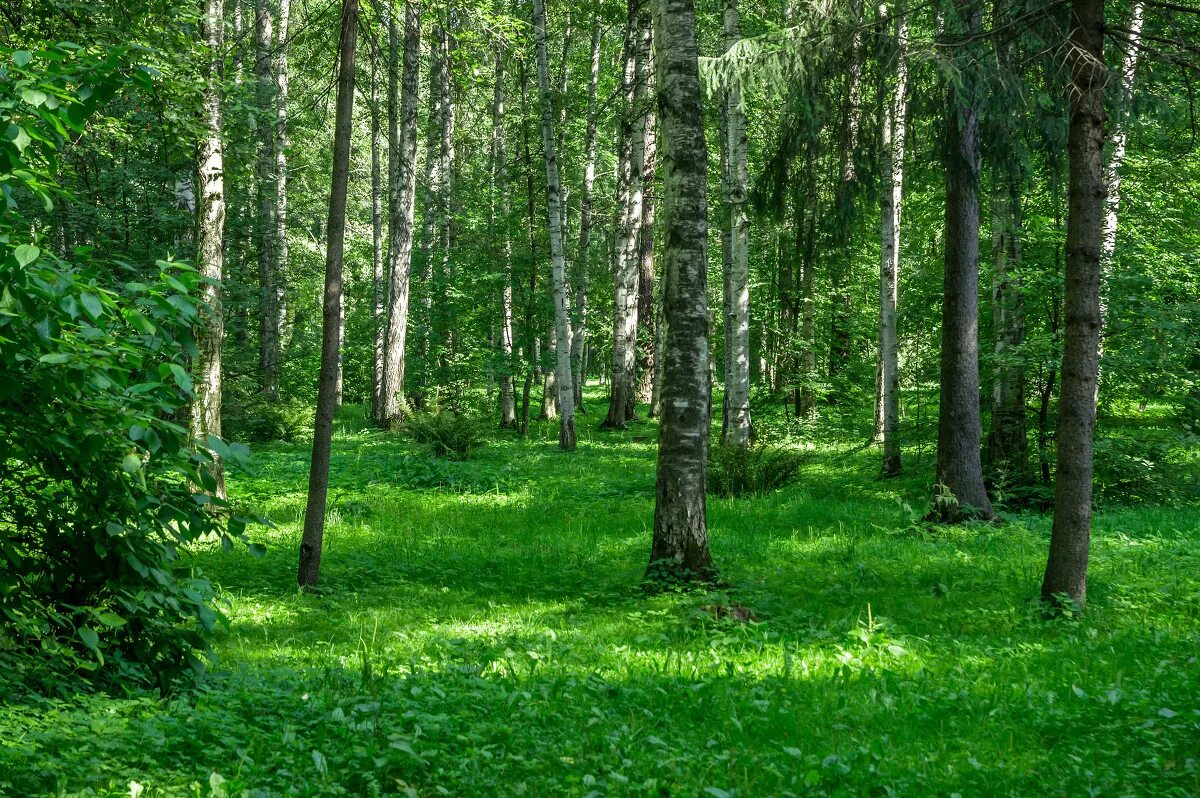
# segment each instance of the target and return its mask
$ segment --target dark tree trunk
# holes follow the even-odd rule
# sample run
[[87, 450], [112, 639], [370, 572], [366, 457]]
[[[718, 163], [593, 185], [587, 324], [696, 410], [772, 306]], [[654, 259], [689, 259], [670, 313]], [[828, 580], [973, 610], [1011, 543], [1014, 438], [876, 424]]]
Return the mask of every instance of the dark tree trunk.
[[[989, 519], [995, 516], [983, 480], [981, 461], [981, 429], [978, 357], [979, 197], [979, 128], [972, 83], [969, 79], [949, 91], [947, 124], [946, 175], [945, 253], [940, 396], [937, 454], [937, 486], [931, 515], [954, 522], [967, 515]], [[977, 0], [968, 0], [958, 6], [968, 34], [980, 31], [981, 13]]]
[[333, 150], [333, 162], [327, 233], [327, 253], [323, 302], [322, 344], [317, 403], [307, 501], [299, 559], [298, 582], [301, 587], [315, 587], [319, 579], [329, 475], [333, 419], [336, 402], [336, 389], [339, 349], [339, 316], [341, 307], [343, 252], [349, 174], [358, 18], [357, 0], [343, 0]]
[[1099, 293], [1102, 236], [1106, 193], [1103, 170], [1104, 79], [1103, 56], [1104, 0], [1074, 0], [1070, 60], [1072, 84], [1068, 141], [1069, 175], [1064, 304], [1065, 318], [1062, 377], [1057, 426], [1057, 462], [1054, 518], [1048, 559], [1041, 593], [1044, 601], [1055, 602], [1065, 595], [1082, 605], [1085, 601], [1092, 508], [1093, 442], [1099, 338], [1101, 319]]
[[716, 575], [708, 544], [706, 517], [706, 474], [710, 410], [708, 406], [707, 209], [707, 162], [693, 0], [654, 0], [656, 59], [658, 75], [658, 116], [661, 129], [660, 153], [664, 192], [664, 293], [666, 333], [663, 395], [652, 550], [647, 578], [709, 579]]

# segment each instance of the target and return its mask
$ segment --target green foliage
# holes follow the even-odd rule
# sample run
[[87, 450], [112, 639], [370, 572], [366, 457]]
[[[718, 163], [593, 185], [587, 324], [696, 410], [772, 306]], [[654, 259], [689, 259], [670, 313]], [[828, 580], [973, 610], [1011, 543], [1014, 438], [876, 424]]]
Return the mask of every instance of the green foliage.
[[444, 457], [451, 460], [468, 460], [473, 451], [483, 444], [485, 440], [481, 424], [469, 415], [446, 410], [430, 412], [414, 413], [406, 422], [407, 432], [414, 441], [427, 447], [436, 457]]
[[253, 389], [239, 385], [225, 392], [222, 410], [222, 432], [227, 439], [242, 442], [269, 442], [273, 441], [294, 442], [311, 438], [314, 422], [315, 408], [311, 402], [293, 398], [283, 398], [273, 402]]
[[763, 445], [755, 445], [745, 449], [724, 445], [711, 446], [708, 470], [708, 489], [710, 493], [725, 497], [756, 496], [772, 492], [786, 485], [796, 474], [804, 463], [803, 453], [785, 445], [770, 447]]

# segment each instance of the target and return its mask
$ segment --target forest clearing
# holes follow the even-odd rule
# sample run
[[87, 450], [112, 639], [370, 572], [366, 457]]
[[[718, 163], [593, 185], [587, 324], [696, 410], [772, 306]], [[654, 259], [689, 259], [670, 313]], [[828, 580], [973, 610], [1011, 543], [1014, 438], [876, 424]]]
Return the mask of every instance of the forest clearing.
[[1192, 0], [589, 0], [138, 0], [10, 0], [0, 21], [0, 796], [700, 796], [1200, 796], [1200, 150], [1196, 145], [1200, 10]]

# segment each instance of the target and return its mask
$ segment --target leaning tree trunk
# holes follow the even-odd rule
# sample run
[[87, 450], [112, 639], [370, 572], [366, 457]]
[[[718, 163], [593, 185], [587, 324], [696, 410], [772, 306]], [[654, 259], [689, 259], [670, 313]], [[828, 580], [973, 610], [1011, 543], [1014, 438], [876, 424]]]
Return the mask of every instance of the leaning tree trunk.
[[[939, 418], [937, 452], [937, 485], [932, 515], [955, 522], [968, 515], [988, 519], [995, 517], [983, 480], [980, 450], [982, 433], [979, 406], [978, 336], [979, 218], [979, 176], [980, 148], [978, 120], [972, 82], [965, 78], [949, 91], [947, 120], [944, 293], [941, 349]], [[959, 5], [968, 35], [981, 30], [980, 0], [966, 0]]]
[[576, 435], [574, 423], [574, 395], [571, 370], [571, 335], [562, 224], [563, 218], [561, 185], [557, 163], [551, 88], [549, 76], [546, 35], [546, 13], [544, 0], [534, 0], [534, 22], [537, 52], [537, 62], [541, 107], [541, 124], [547, 183], [547, 206], [555, 315], [555, 385], [560, 426], [559, 446], [568, 451], [576, 449]]
[[639, 101], [644, 98], [637, 88], [645, 79], [644, 28], [639, 25], [638, 10], [642, 0], [630, 0], [626, 29], [623, 87], [625, 103], [620, 132], [618, 221], [614, 291], [613, 342], [609, 407], [602, 429], [624, 429], [633, 416], [631, 409], [635, 407], [635, 352], [637, 328], [638, 274], [639, 265], [638, 236], [642, 218], [644, 151], [644, 128], [641, 124]]
[[397, 103], [397, 63], [395, 22], [391, 20], [389, 80], [389, 235], [388, 253], [389, 297], [384, 353], [381, 424], [389, 428], [399, 424], [402, 415], [405, 367], [405, 351], [409, 311], [411, 265], [415, 224], [414, 220], [417, 147], [417, 113], [419, 98], [420, 16], [415, 0], [405, 3], [405, 24], [403, 48], [402, 93]]
[[[511, 204], [509, 191], [504, 128], [505, 106], [505, 51], [502, 43], [495, 44], [495, 79], [492, 112], [492, 134], [491, 147], [492, 191], [489, 205], [491, 238], [494, 243], [498, 235], [501, 240], [499, 255], [502, 266], [503, 284], [501, 288], [501, 345], [504, 364], [500, 382], [500, 427], [506, 429], [517, 428], [514, 376], [518, 367], [514, 355], [512, 250], [509, 223]], [[496, 205], [499, 198], [499, 231], [497, 231]]]
[[[261, 120], [257, 127], [258, 144], [256, 179], [259, 194], [256, 226], [258, 242], [257, 249], [260, 289], [259, 368], [262, 391], [271, 400], [279, 400], [279, 364], [284, 309], [280, 271], [280, 239], [277, 215], [279, 203], [279, 175], [277, 171], [277, 159], [282, 149], [276, 143], [279, 108], [277, 95], [278, 87], [272, 76], [272, 49], [274, 45], [272, 9], [269, 0], [256, 0], [256, 56], [255, 63], [257, 116]], [[270, 115], [275, 117], [276, 125], [266, 123]]]
[[585, 133], [585, 163], [583, 192], [581, 196], [579, 238], [574, 284], [575, 288], [572, 351], [572, 378], [577, 412], [584, 413], [583, 386], [585, 379], [585, 362], [587, 307], [587, 291], [591, 265], [590, 252], [593, 214], [592, 197], [595, 180], [597, 148], [597, 115], [598, 111], [597, 94], [602, 37], [599, 14], [593, 14], [593, 23], [588, 91], [587, 115]]
[[[202, 97], [204, 131], [200, 143], [198, 166], [200, 191], [197, 209], [197, 268], [208, 281], [203, 285], [201, 298], [207, 306], [198, 338], [197, 377], [190, 421], [191, 437], [204, 445], [209, 435], [221, 437], [222, 375], [222, 345], [225, 332], [220, 282], [223, 278], [225, 205], [221, 92], [218, 69], [223, 50], [223, 0], [207, 0], [203, 22], [203, 34], [209, 58], [209, 67]], [[219, 456], [213, 453], [212, 474], [216, 482], [215, 493], [219, 498], [226, 498], [223, 466]]]
[[343, 0], [342, 8], [330, 197], [326, 239], [327, 249], [323, 302], [321, 362], [318, 383], [317, 405], [307, 500], [299, 557], [298, 582], [301, 587], [314, 587], [319, 579], [328, 486], [338, 358], [339, 354], [338, 319], [341, 304], [343, 252], [350, 160], [358, 19], [357, 0]]
[[898, 476], [901, 470], [901, 450], [899, 434], [899, 396], [900, 392], [897, 319], [901, 217], [906, 136], [908, 22], [903, 10], [897, 7], [894, 11], [896, 73], [883, 101], [884, 115], [881, 126], [881, 237], [880, 306], [878, 340], [879, 357], [876, 436], [883, 443], [882, 474], [887, 477]]
[[708, 543], [706, 517], [706, 475], [709, 426], [707, 268], [707, 160], [693, 0], [654, 0], [661, 166], [663, 175], [664, 265], [664, 292], [666, 331], [663, 393], [652, 548], [647, 578], [710, 579], [716, 574]]
[[[749, 295], [748, 251], [749, 247], [749, 220], [746, 208], [748, 179], [746, 122], [737, 75], [734, 69], [730, 84], [725, 93], [725, 129], [728, 175], [729, 255], [725, 280], [727, 345], [725, 353], [725, 396], [724, 409], [727, 416], [722, 426], [722, 443], [744, 450], [749, 446], [751, 430], [750, 402]], [[738, 0], [726, 0], [723, 18], [725, 50], [729, 53], [741, 39], [741, 31]]]
[[[1105, 169], [1105, 178], [1107, 198], [1102, 234], [1100, 307], [1101, 319], [1101, 332], [1099, 342], [1101, 358], [1104, 350], [1104, 338], [1108, 315], [1108, 293], [1106, 288], [1116, 249], [1121, 176], [1120, 171], [1126, 153], [1129, 129], [1129, 110], [1132, 102], [1140, 51], [1141, 35], [1144, 22], [1144, 0], [1135, 0], [1131, 8], [1131, 14], [1128, 27], [1123, 34], [1126, 38], [1126, 49], [1123, 56], [1116, 120], [1112, 136], [1112, 151]], [[1097, 383], [1097, 398], [1099, 387], [1099, 377]]]
[[1103, 163], [1104, 82], [1105, 74], [1103, 55], [1104, 0], [1073, 0], [1073, 28], [1069, 55], [1072, 78], [1068, 143], [1069, 179], [1065, 277], [1065, 325], [1059, 410], [1056, 430], [1057, 462], [1054, 517], [1048, 558], [1041, 594], [1046, 602], [1059, 602], [1064, 595], [1080, 604], [1085, 603], [1092, 508], [1093, 440], [1101, 315], [1099, 295], [1106, 192]]

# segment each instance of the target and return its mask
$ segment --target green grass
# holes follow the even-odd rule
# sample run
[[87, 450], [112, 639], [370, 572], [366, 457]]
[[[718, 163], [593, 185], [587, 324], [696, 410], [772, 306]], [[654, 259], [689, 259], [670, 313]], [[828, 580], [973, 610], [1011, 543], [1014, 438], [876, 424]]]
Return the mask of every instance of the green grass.
[[[527, 440], [499, 433], [465, 464], [434, 460], [400, 436], [367, 430], [356, 407], [344, 412], [336, 439], [321, 595], [301, 595], [293, 584], [307, 470], [307, 446], [278, 444], [256, 449], [256, 473], [231, 478], [232, 496], [274, 519], [265, 557], [203, 551], [191, 563], [220, 585], [230, 621], [217, 642], [220, 665], [195, 691], [172, 698], [95, 696], [0, 707], [0, 795], [126, 795], [205, 795], [694, 796], [847, 795], [1200, 795], [1200, 508], [1112, 509], [1096, 517], [1088, 612], [1082, 620], [1044, 621], [1033, 606], [1047, 547], [1048, 518], [1012, 515], [1005, 525], [930, 528], [913, 522], [928, 500], [930, 455], [901, 481], [877, 481], [874, 449], [846, 455], [848, 441], [818, 445], [792, 486], [761, 498], [709, 500], [713, 555], [732, 586], [720, 593], [643, 594], [638, 585], [648, 554], [654, 492], [654, 428], [647, 423], [621, 435], [595, 432], [600, 405], [594, 400], [573, 456], [556, 451], [554, 428], [540, 425]], [[717, 620], [704, 607], [735, 602], [754, 609], [758, 624]]]

